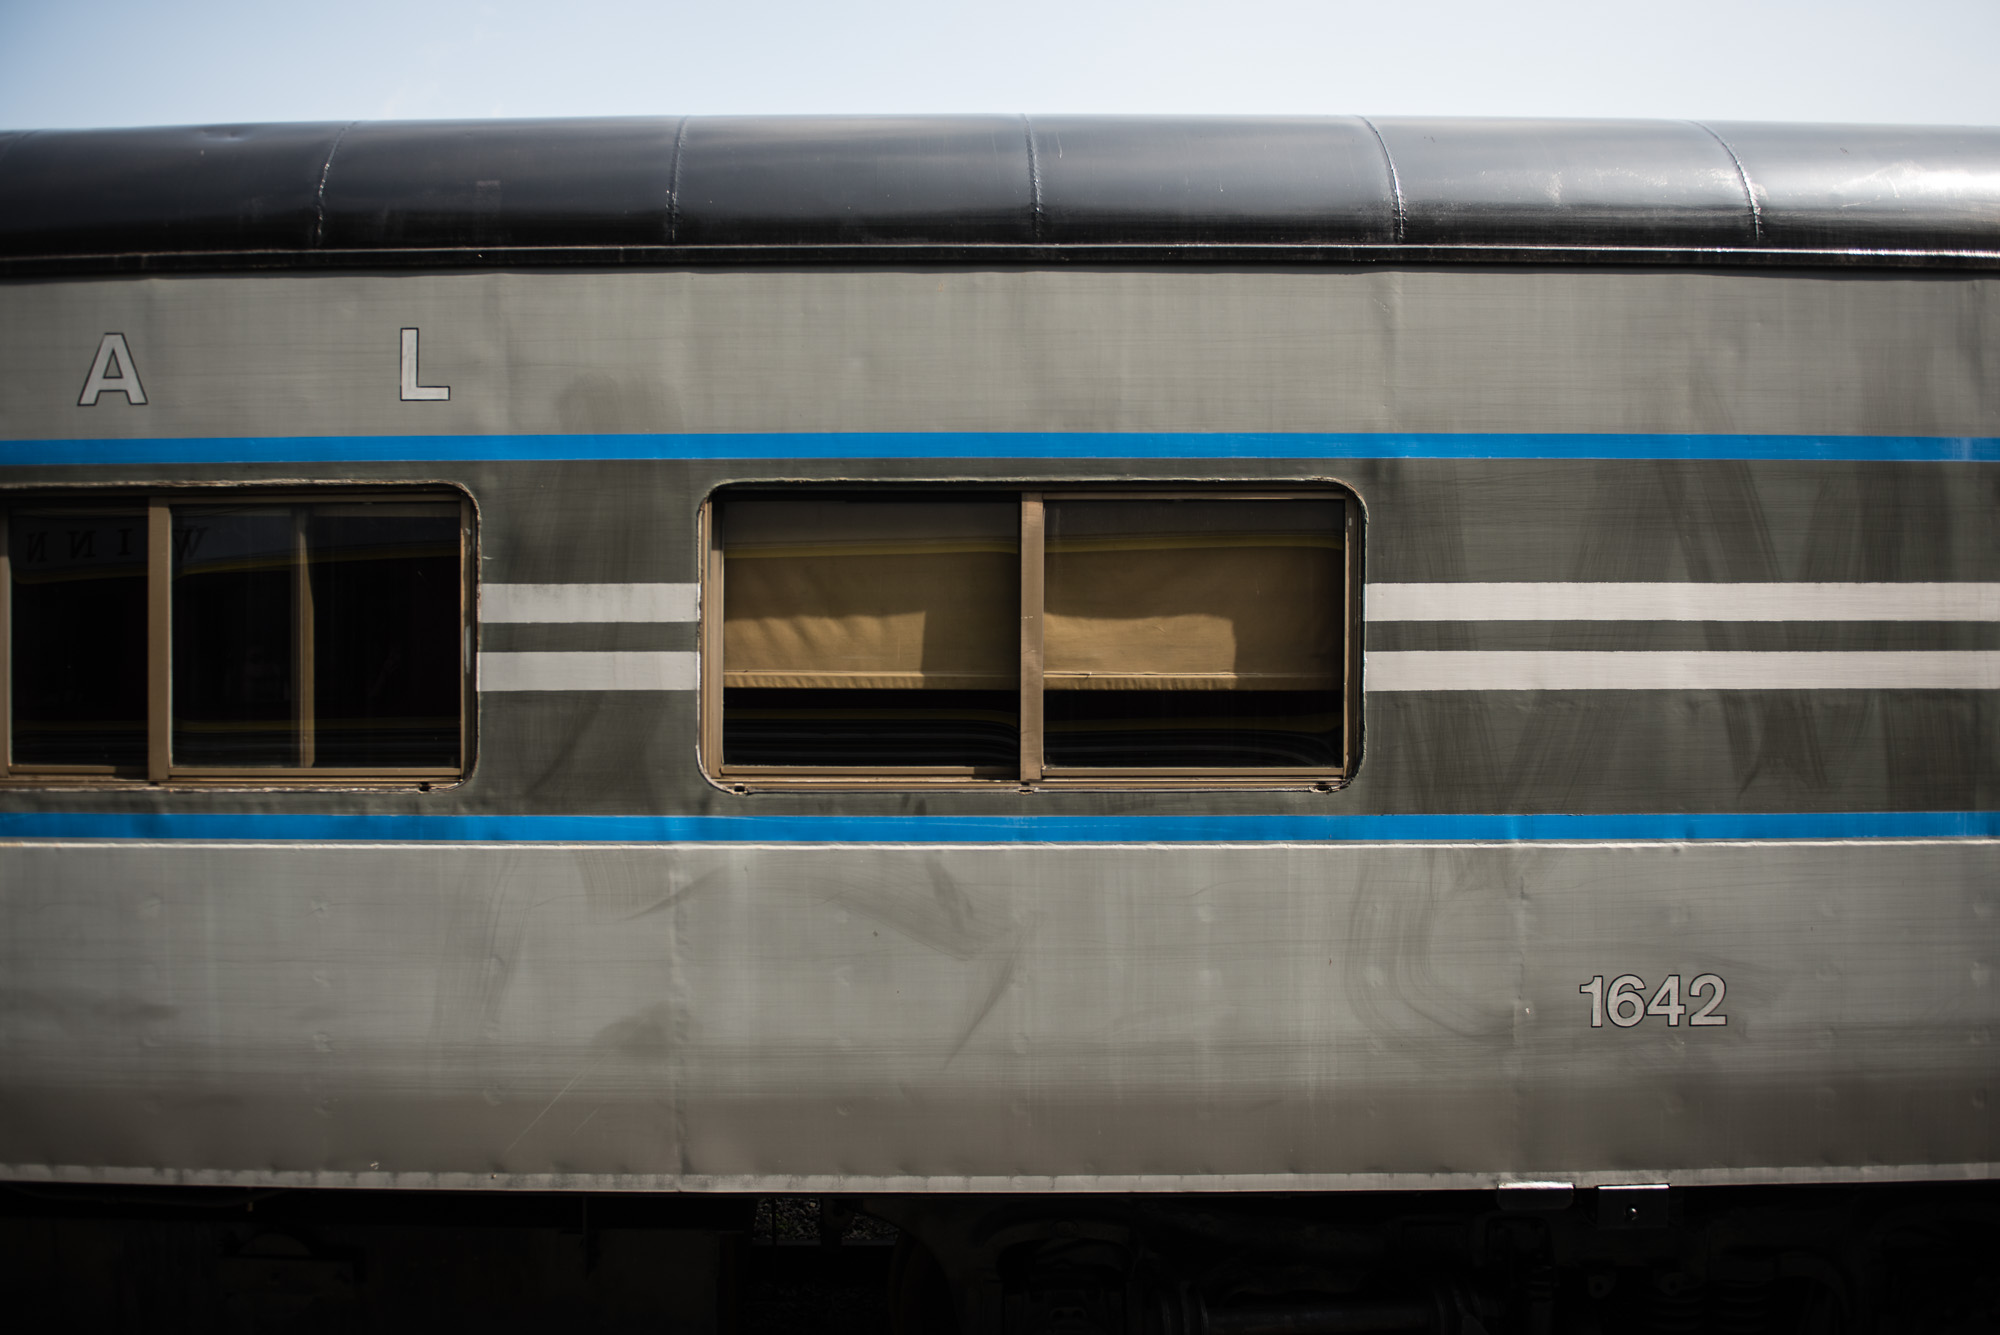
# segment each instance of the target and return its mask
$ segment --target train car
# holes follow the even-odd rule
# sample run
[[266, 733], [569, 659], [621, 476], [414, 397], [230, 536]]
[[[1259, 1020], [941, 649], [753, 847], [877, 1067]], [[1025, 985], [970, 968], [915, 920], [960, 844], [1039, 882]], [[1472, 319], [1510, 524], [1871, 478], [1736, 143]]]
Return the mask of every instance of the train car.
[[[0, 1171], [19, 1201], [220, 1200], [244, 1228], [259, 1200], [500, 1211], [528, 1197], [670, 1212], [794, 1196], [896, 1226], [899, 1329], [1190, 1334], [1325, 1330], [1880, 1329], [1997, 1315], [1961, 1279], [1994, 1239], [2000, 1124], [2000, 130], [1630, 122], [962, 117], [279, 125], [0, 134], [0, 488], [7, 709], [0, 716]], [[324, 1263], [325, 1223], [220, 1260], [252, 1278]], [[710, 1250], [639, 1268], [720, 1284], [735, 1224], [680, 1217]], [[727, 1327], [728, 1303], [701, 1299], [675, 1319]]]

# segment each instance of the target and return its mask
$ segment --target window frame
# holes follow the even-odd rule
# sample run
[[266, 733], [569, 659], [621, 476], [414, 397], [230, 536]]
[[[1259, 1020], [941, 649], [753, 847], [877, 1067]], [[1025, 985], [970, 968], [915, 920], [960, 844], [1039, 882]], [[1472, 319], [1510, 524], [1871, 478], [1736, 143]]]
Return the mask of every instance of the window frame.
[[[1351, 783], [1360, 759], [1363, 506], [1357, 492], [1332, 480], [1189, 484], [989, 483], [902, 481], [892, 483], [730, 483], [704, 497], [697, 519], [701, 560], [698, 752], [703, 774], [715, 785], [732, 792], [897, 789], [995, 791], [1254, 789], [1328, 791]], [[1020, 599], [1019, 756], [1016, 769], [920, 766], [775, 766], [726, 764], [722, 752], [724, 671], [723, 648], [726, 597], [723, 548], [714, 508], [734, 495], [765, 493], [845, 495], [948, 491], [1016, 499], [1020, 508]], [[1066, 500], [1326, 500], [1342, 501], [1341, 763], [1330, 767], [1052, 767], [1045, 762], [1043, 611], [1046, 599], [1046, 505]]]
[[[476, 710], [476, 630], [477, 510], [468, 491], [448, 483], [262, 488], [225, 484], [155, 487], [6, 488], [0, 491], [0, 787], [85, 786], [115, 788], [204, 787], [263, 788], [430, 788], [462, 782], [472, 769]], [[267, 506], [394, 501], [452, 502], [458, 506], [459, 599], [457, 635], [460, 655], [458, 764], [450, 766], [200, 766], [174, 763], [172, 756], [172, 507], [193, 504]], [[146, 531], [147, 628], [146, 635], [146, 761], [143, 772], [134, 766], [16, 763], [13, 757], [13, 623], [10, 527], [14, 513], [47, 505], [76, 505], [144, 515]], [[311, 663], [296, 656], [311, 644], [310, 601], [294, 598], [295, 680], [312, 681]], [[296, 580], [305, 581], [307, 566], [302, 558], [294, 566]], [[295, 711], [306, 707], [302, 695], [294, 693]]]

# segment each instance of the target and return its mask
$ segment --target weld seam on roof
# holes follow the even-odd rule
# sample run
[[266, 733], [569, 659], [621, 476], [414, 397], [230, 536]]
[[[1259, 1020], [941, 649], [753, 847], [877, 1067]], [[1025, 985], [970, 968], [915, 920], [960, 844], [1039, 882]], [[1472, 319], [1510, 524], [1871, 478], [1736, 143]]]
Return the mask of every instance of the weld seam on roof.
[[1023, 113], [1022, 120], [1024, 129], [1031, 194], [1031, 209], [1030, 220], [1032, 237], [1039, 243], [1043, 238], [1045, 230], [1045, 216], [1039, 172], [1039, 164], [1031, 118]]
[[35, 135], [45, 133], [45, 131], [37, 130], [25, 130], [0, 143], [0, 163], [8, 156], [16, 145]]
[[681, 168], [686, 130], [692, 115], [683, 115], [678, 125], [671, 153], [667, 200], [667, 244], [677, 244], [680, 201]]
[[347, 133], [359, 122], [349, 120], [338, 132], [329, 148], [327, 156], [323, 164], [314, 199], [314, 222], [309, 248], [317, 250], [323, 246], [325, 226], [325, 201], [333, 160]]
[[1399, 174], [1386, 140], [1370, 117], [1362, 116], [1361, 120], [1369, 128], [1382, 152], [1391, 183], [1395, 244], [1401, 244], [1405, 242], [1406, 220], [1404, 197], [1401, 187]]
[[1740, 184], [1745, 194], [1753, 229], [1753, 242], [1762, 244], [1763, 236], [1761, 209], [1747, 171], [1733, 147], [1719, 133], [1703, 122], [1693, 121], [1691, 123], [1710, 135], [1727, 153], [1734, 167]]

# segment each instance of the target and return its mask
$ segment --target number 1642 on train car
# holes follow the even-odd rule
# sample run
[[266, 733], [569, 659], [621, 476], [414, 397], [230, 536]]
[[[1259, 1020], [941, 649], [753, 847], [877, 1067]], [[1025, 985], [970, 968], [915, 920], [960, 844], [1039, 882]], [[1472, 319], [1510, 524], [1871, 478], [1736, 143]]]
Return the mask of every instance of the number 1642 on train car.
[[[1706, 973], [1697, 976], [1683, 989], [1681, 974], [1669, 974], [1648, 999], [1645, 980], [1629, 973], [1613, 979], [1607, 992], [1604, 975], [1594, 976], [1578, 990], [1591, 999], [1590, 1028], [1602, 1028], [1608, 1017], [1612, 1025], [1622, 1028], [1634, 1027], [1649, 1016], [1664, 1017], [1669, 1027], [1678, 1027], [1685, 1016], [1690, 1027], [1726, 1026], [1728, 1017], [1718, 1012], [1726, 992], [1726, 982], [1718, 975]], [[1707, 998], [1690, 1015], [1691, 1003]]]

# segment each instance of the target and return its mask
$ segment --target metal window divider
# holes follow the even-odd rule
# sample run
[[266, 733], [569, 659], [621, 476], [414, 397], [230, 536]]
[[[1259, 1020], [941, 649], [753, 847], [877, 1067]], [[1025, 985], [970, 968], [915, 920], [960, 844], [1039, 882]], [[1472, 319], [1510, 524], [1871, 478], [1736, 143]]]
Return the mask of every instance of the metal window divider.
[[1343, 634], [1342, 747], [1341, 780], [1343, 784], [1353, 779], [1358, 760], [1362, 679], [1362, 583], [1361, 520], [1359, 497], [1350, 490], [1342, 501], [1345, 521], [1343, 558], [1345, 586], [1341, 611]]
[[1020, 740], [1020, 781], [1025, 785], [1040, 783], [1044, 774], [1043, 717], [1044, 656], [1045, 510], [1041, 492], [1026, 492], [1021, 497], [1020, 550], [1021, 567], [1019, 736]]
[[155, 785], [167, 783], [171, 777], [172, 559], [172, 519], [167, 497], [147, 497], [147, 608], [147, 761], [148, 781]]
[[469, 773], [474, 755], [473, 749], [478, 706], [477, 677], [479, 629], [476, 618], [478, 579], [474, 504], [468, 495], [459, 497], [459, 638], [461, 657], [459, 680], [459, 722], [458, 774], [461, 778]]
[[10, 773], [12, 766], [11, 740], [12, 700], [12, 594], [11, 543], [8, 511], [0, 508], [0, 774]]
[[725, 759], [722, 748], [724, 683], [724, 556], [716, 507], [712, 498], [703, 503], [699, 516], [704, 576], [700, 592], [698, 641], [700, 689], [698, 731], [699, 761], [718, 782], [724, 781]]
[[296, 763], [299, 768], [312, 768], [316, 758], [316, 698], [314, 610], [308, 547], [310, 510], [307, 505], [292, 506], [293, 568], [293, 665], [292, 676]]

